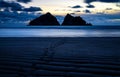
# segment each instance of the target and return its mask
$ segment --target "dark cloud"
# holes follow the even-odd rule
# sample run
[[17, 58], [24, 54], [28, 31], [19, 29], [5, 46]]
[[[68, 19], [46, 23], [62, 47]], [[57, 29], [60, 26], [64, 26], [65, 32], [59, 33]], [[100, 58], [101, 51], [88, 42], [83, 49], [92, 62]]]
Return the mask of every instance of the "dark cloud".
[[16, 0], [19, 2], [27, 3], [33, 1], [31, 0]]
[[112, 10], [112, 8], [106, 8], [106, 10]]
[[85, 7], [89, 8], [95, 8], [95, 6], [93, 5], [89, 5]]
[[8, 2], [3, 0], [1, 1], [0, 2], [0, 8], [12, 10], [10, 11], [22, 11], [29, 12], [42, 11], [42, 9], [38, 7], [32, 7], [26, 8], [20, 4], [16, 2], [10, 1]]
[[77, 11], [73, 11], [76, 12], [82, 12], [79, 10], [75, 10]]
[[[118, 13], [110, 14], [105, 14], [103, 13], [99, 14], [88, 14], [84, 15], [86, 14], [80, 16], [83, 18], [88, 22], [92, 23], [94, 25], [105, 25], [103, 26], [108, 25], [118, 25], [119, 27], [120, 23], [120, 20], [119, 22], [120, 16], [120, 14]], [[118, 19], [117, 21], [115, 20]]]
[[85, 0], [86, 3], [90, 3], [95, 1], [106, 2], [118, 2], [120, 0]]
[[8, 3], [4, 1], [1, 0], [0, 3], [0, 8], [4, 7], [8, 7]]
[[[12, 1], [17, 2], [15, 1], [25, 3], [32, 2], [32, 0], [7, 0], [9, 1], [6, 0], [6, 2], [14, 2]], [[0, 1], [4, 1], [5, 3], [5, 0], [0, 0]]]
[[75, 15], [75, 13], [70, 13], [71, 15]]
[[85, 0], [86, 3], [90, 3], [98, 0]]
[[25, 8], [23, 6], [17, 3], [11, 3], [11, 10], [16, 11], [21, 11], [23, 9], [21, 8]]
[[29, 8], [24, 8], [23, 11], [29, 12], [42, 11], [42, 9], [38, 7], [31, 7]]
[[87, 9], [82, 12], [88, 13], [91, 13], [90, 10]]
[[[10, 23], [8, 22], [12, 23], [10, 22], [14, 23], [19, 22], [25, 23], [25, 22], [35, 18], [39, 16], [40, 14], [39, 15], [35, 14], [31, 14], [26, 12], [23, 12], [19, 13], [15, 11], [16, 12], [9, 12], [6, 8], [6, 10], [0, 12], [0, 23]], [[15, 26], [17, 26], [16, 24]]]
[[18, 3], [14, 2], [12, 2], [0, 1], [0, 8], [10, 8], [12, 10], [17, 11], [21, 11], [23, 7], [23, 6]]
[[82, 8], [82, 6], [78, 5], [74, 5], [76, 6], [72, 6], [71, 8]]
[[120, 2], [119, 2], [115, 5], [118, 7], [120, 7]]

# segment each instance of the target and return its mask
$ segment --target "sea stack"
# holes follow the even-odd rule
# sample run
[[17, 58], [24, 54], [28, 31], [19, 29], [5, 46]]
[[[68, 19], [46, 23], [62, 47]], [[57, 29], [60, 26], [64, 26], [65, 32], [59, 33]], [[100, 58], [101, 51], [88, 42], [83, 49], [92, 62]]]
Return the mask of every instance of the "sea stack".
[[50, 13], [49, 12], [45, 14], [40, 16], [40, 17], [37, 18], [31, 21], [30, 21], [29, 25], [37, 25], [35, 26], [44, 25], [60, 25], [56, 18]]
[[88, 23], [79, 16], [75, 17], [74, 17], [69, 14], [67, 14], [64, 19], [63, 23], [61, 24], [64, 26], [69, 26], [73, 25], [82, 26], [86, 25], [87, 27], [87, 25], [91, 26], [93, 24], [89, 23]]

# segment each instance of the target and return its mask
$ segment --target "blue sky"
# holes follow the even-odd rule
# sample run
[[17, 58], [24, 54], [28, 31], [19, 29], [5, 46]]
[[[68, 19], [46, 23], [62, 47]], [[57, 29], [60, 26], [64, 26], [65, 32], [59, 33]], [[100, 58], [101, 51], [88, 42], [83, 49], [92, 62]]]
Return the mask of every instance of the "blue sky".
[[[1, 22], [5, 21], [11, 18], [11, 19], [24, 20], [28, 20], [27, 18], [29, 18], [29, 20], [36, 17], [40, 15], [38, 14], [43, 14], [47, 12], [50, 12], [55, 15], [65, 16], [68, 12], [69, 13], [73, 15], [79, 15], [86, 19], [88, 21], [89, 21], [96, 24], [94, 25], [106, 24], [104, 23], [109, 23], [113, 25], [115, 24], [120, 25], [120, 2], [119, 2], [120, 0], [0, 0], [0, 13], [1, 19], [0, 17]], [[14, 17], [16, 18], [13, 18]], [[7, 19], [4, 19], [5, 18]], [[103, 21], [105, 22], [102, 22]]]

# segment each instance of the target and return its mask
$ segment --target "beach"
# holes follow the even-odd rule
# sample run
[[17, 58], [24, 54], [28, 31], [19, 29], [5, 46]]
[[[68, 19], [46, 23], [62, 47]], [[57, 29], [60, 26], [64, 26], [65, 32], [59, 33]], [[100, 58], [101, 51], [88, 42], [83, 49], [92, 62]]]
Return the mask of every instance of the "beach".
[[0, 77], [120, 77], [120, 0], [55, 0], [0, 0]]
[[120, 77], [120, 37], [0, 37], [0, 77]]

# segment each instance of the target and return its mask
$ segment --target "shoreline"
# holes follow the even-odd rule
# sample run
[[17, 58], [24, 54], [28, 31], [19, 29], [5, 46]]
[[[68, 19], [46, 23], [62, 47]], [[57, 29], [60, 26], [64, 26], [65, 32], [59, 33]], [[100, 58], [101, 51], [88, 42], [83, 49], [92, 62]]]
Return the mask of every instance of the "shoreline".
[[73, 36], [70, 37], [66, 36], [68, 37], [62, 36], [64, 37], [56, 36], [58, 37], [50, 36], [41, 36], [43, 37], [35, 36], [31, 36], [23, 37], [25, 36], [18, 37], [20, 36], [16, 37], [12, 36], [14, 37], [10, 36], [11, 37], [6, 36], [2, 36], [1, 38], [0, 36], [1, 40], [3, 38], [7, 38], [5, 39], [10, 38], [20, 38], [24, 39], [27, 38], [25, 39], [30, 38], [28, 39], [37, 38], [48, 38], [53, 39], [51, 38], [56, 39], [54, 38], [59, 39], [64, 38], [68, 38], [72, 39], [73, 37], [73, 39], [82, 38], [107, 38], [105, 39], [110, 38], [120, 38], [119, 36], [85, 36], [77, 37], [75, 36], [71, 37]]

